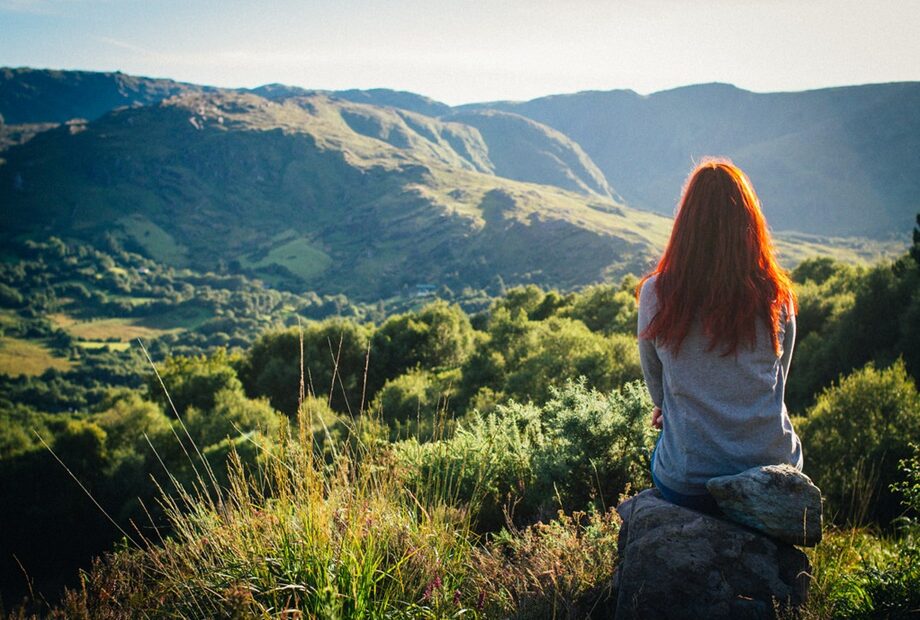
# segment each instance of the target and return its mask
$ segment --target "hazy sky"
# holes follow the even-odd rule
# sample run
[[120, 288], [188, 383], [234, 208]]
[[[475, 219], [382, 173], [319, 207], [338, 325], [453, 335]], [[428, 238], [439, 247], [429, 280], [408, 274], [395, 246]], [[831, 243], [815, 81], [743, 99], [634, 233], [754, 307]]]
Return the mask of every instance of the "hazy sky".
[[0, 66], [28, 66], [72, 69], [109, 70], [223, 86], [253, 86], [273, 82], [327, 89], [385, 87], [415, 91], [452, 104], [497, 99], [526, 99], [542, 95], [591, 89], [631, 88], [642, 94], [692, 83], [720, 81], [757, 91], [796, 90], [835, 85], [920, 79], [920, 0], [498, 0], [476, 1], [406, 0], [251, 1], [145, 0], [0, 0]]

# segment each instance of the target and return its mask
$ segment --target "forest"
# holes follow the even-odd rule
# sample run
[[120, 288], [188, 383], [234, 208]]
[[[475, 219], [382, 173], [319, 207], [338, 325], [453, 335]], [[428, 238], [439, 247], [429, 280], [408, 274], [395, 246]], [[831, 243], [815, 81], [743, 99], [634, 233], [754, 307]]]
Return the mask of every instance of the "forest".
[[[489, 290], [440, 290], [368, 304], [346, 298], [276, 291], [242, 275], [168, 268], [132, 252], [113, 239], [105, 250], [54, 238], [7, 248], [0, 269], [0, 541], [3, 589], [0, 611], [76, 617], [117, 617], [127, 609], [176, 617], [280, 616], [286, 608], [326, 617], [577, 617], [615, 569], [618, 498], [649, 486], [648, 461], [654, 438], [636, 347], [636, 276], [566, 292], [531, 285], [506, 288], [499, 278]], [[825, 493], [826, 540], [809, 553], [814, 571], [807, 617], [908, 617], [920, 602], [920, 216], [910, 251], [896, 260], [861, 267], [820, 257], [802, 261], [792, 272], [799, 301], [798, 334], [786, 399], [805, 449], [805, 470]]]

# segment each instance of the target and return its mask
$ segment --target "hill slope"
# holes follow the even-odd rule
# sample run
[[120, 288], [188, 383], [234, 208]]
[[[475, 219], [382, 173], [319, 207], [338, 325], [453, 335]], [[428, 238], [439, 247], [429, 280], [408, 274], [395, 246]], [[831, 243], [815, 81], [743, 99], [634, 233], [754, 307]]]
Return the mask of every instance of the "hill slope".
[[516, 114], [491, 110], [452, 114], [446, 118], [477, 128], [488, 146], [489, 156], [495, 165], [495, 173], [503, 177], [555, 186], [583, 193], [594, 193], [609, 197], [613, 194], [603, 174], [579, 146], [565, 135], [547, 126]]
[[[411, 291], [417, 283], [484, 287], [500, 274], [508, 283], [532, 281], [568, 287], [643, 268], [664, 241], [670, 223], [664, 218], [632, 210], [600, 196], [590, 197], [492, 176], [476, 130], [465, 125], [315, 96], [274, 102], [249, 94], [222, 92], [175, 97], [155, 106], [117, 110], [94, 122], [57, 127], [5, 152], [7, 163], [0, 168], [0, 221], [6, 234], [66, 236], [99, 241], [109, 233], [165, 263], [210, 269], [222, 264], [294, 287], [346, 293], [362, 300]], [[450, 148], [451, 142], [465, 145], [466, 151]]]
[[629, 204], [661, 213], [672, 214], [683, 180], [694, 162], [706, 155], [729, 155], [751, 174], [773, 228], [825, 234], [883, 234], [908, 230], [920, 204], [920, 107], [920, 83], [895, 83], [787, 93], [757, 94], [722, 84], [698, 85], [641, 96], [631, 91], [587, 92], [541, 98], [526, 102], [499, 102], [471, 105], [466, 109], [497, 109], [518, 113], [555, 128], [578, 142]]
[[206, 91], [207, 87], [181, 83], [166, 79], [157, 79], [132, 76], [121, 73], [105, 73], [82, 71], [64, 71], [24, 68], [0, 68], [0, 116], [6, 124], [47, 123], [60, 123], [75, 118], [93, 120], [120, 106], [154, 104], [179, 93]]

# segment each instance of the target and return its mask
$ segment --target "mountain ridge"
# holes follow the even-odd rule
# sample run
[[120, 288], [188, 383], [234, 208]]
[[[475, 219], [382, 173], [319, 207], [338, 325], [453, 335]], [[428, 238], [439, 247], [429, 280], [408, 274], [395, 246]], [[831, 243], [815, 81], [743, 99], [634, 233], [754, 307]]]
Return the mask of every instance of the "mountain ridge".
[[[346, 293], [358, 299], [392, 294], [424, 281], [453, 286], [486, 287], [499, 274], [510, 283], [533, 282], [571, 287], [642, 269], [667, 235], [669, 220], [629, 209], [607, 198], [501, 178], [436, 156], [412, 142], [399, 146], [354, 131], [342, 113], [361, 111], [381, 122], [402, 117], [394, 111], [318, 97], [274, 103], [252, 94], [223, 92], [179, 95], [153, 106], [120, 109], [89, 123], [58, 126], [6, 151], [7, 163], [0, 167], [0, 218], [8, 235], [50, 234], [96, 240], [111, 234], [165, 263], [215, 270], [221, 262], [242, 271], [323, 291]], [[430, 119], [433, 129], [450, 124]]]
[[[501, 281], [571, 288], [647, 270], [668, 238], [670, 218], [630, 207], [581, 145], [561, 131], [530, 116], [502, 110], [463, 110], [435, 117], [393, 106], [362, 103], [330, 93], [273, 85], [262, 88], [268, 99], [248, 89], [186, 88], [170, 83], [137, 91], [163, 97], [154, 103], [121, 105], [95, 119], [70, 121], [58, 125], [0, 125], [0, 209], [1, 237], [45, 238], [52, 235], [103, 244], [118, 243], [172, 266], [243, 273], [289, 289], [348, 295], [362, 301], [411, 293], [418, 284], [481, 289]], [[885, 244], [797, 233], [780, 236], [777, 245], [787, 261], [819, 253], [851, 258], [875, 258]]]

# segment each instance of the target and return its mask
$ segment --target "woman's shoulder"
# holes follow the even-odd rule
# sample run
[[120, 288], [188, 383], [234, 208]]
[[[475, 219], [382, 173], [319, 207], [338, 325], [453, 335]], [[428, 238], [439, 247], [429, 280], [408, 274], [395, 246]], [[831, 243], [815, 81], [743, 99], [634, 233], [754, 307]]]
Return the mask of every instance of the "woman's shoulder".
[[654, 274], [645, 279], [642, 283], [639, 292], [639, 301], [640, 305], [644, 302], [654, 302], [657, 298], [657, 293], [655, 285], [658, 275]]

